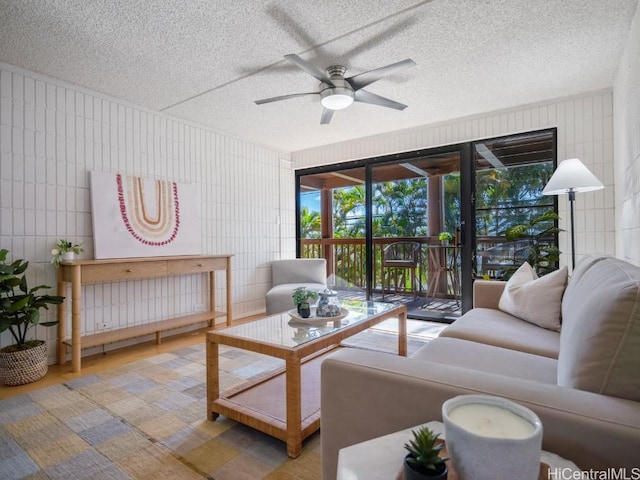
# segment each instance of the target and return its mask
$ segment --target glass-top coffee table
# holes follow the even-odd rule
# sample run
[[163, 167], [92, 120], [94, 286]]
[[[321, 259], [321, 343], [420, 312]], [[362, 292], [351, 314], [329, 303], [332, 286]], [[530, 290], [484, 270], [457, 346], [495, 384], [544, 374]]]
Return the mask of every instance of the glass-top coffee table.
[[[406, 356], [407, 350], [406, 321], [406, 306], [372, 302], [344, 301], [342, 307], [348, 309], [348, 315], [341, 319], [314, 319], [304, 322], [292, 318], [288, 313], [278, 314], [231, 327], [207, 332], [206, 338], [207, 356], [207, 412], [209, 420], [215, 420], [220, 414], [286, 442], [288, 455], [295, 459], [301, 452], [303, 440], [320, 428], [320, 365], [324, 357], [342, 341], [389, 318], [398, 318], [398, 354]], [[223, 393], [220, 392], [218, 345], [225, 345], [284, 359], [285, 366]]]

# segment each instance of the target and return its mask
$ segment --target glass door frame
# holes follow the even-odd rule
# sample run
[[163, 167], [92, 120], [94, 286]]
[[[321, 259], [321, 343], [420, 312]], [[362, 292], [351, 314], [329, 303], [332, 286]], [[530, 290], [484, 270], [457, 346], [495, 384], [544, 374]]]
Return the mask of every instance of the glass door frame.
[[[344, 162], [316, 167], [295, 170], [296, 214], [296, 254], [299, 258], [302, 252], [300, 235], [301, 229], [300, 218], [301, 204], [300, 206], [301, 177], [314, 174], [361, 168], [365, 168], [365, 249], [367, 253], [365, 263], [366, 289], [366, 299], [372, 298], [373, 280], [373, 233], [372, 229], [373, 221], [372, 195], [373, 169], [384, 164], [405, 163], [422, 158], [443, 154], [458, 154], [460, 161], [460, 175], [461, 179], [460, 190], [461, 199], [472, 198], [474, 184], [472, 180], [471, 142], [411, 151], [367, 159]], [[470, 202], [461, 201], [460, 247], [461, 271], [461, 307], [463, 313], [470, 309], [472, 304], [472, 299], [471, 295], [473, 282], [472, 274], [473, 268], [472, 258], [473, 246], [469, 240], [473, 241], [473, 208]]]
[[[385, 164], [409, 162], [417, 159], [440, 154], [458, 153], [460, 160], [460, 194], [462, 199], [471, 201], [461, 201], [460, 212], [460, 233], [461, 309], [463, 314], [473, 307], [473, 288], [477, 237], [476, 226], [476, 167], [473, 153], [476, 144], [522, 135], [533, 134], [540, 132], [550, 132], [553, 136], [552, 153], [553, 169], [557, 167], [557, 127], [538, 129], [471, 140], [450, 145], [422, 149], [358, 160], [342, 162], [315, 167], [295, 170], [296, 216], [296, 255], [301, 256], [300, 193], [300, 178], [309, 175], [361, 168], [365, 168], [365, 213], [366, 233], [365, 240], [366, 258], [365, 271], [366, 281], [366, 299], [372, 298], [373, 278], [373, 236], [372, 227], [373, 223], [372, 194], [373, 168]], [[558, 213], [558, 198], [553, 196], [553, 210]], [[558, 241], [556, 232], [556, 246]]]
[[[477, 250], [477, 239], [476, 216], [477, 212], [476, 207], [476, 173], [477, 175], [475, 156], [476, 146], [480, 144], [489, 143], [504, 140], [508, 141], [519, 136], [533, 136], [537, 134], [546, 134], [552, 136], [550, 159], [552, 163], [552, 172], [557, 168], [557, 162], [558, 148], [557, 144], [558, 136], [556, 127], [550, 127], [548, 128], [538, 129], [519, 132], [474, 140], [468, 143], [469, 149], [470, 179], [472, 183], [471, 187], [472, 191], [472, 196], [471, 200], [473, 221], [471, 249], [469, 256], [472, 262], [472, 276], [475, 271]], [[548, 197], [549, 206], [557, 215], [558, 211], [558, 195]], [[558, 231], [553, 234], [556, 247], [559, 243]], [[556, 219], [553, 224], [558, 228], [558, 222]], [[515, 164], [510, 164], [506, 167], [513, 167]], [[559, 268], [559, 264], [556, 264], [556, 268]]]

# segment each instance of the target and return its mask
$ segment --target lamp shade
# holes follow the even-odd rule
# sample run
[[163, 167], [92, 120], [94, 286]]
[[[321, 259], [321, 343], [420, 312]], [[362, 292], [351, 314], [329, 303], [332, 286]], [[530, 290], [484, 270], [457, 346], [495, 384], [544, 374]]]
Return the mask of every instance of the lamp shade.
[[604, 188], [604, 186], [582, 162], [578, 158], [564, 160], [560, 163], [542, 192], [545, 195], [555, 195], [566, 194], [572, 192], [585, 192], [597, 190]]

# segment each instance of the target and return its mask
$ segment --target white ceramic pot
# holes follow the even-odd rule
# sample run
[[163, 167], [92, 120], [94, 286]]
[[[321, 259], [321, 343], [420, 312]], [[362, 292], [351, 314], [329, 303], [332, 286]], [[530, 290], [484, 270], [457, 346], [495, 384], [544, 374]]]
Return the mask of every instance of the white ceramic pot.
[[62, 261], [73, 261], [76, 259], [76, 255], [74, 252], [70, 251], [71, 252], [66, 252], [62, 253], [61, 258]]
[[541, 421], [534, 412], [512, 401], [499, 397], [480, 395], [462, 395], [450, 399], [443, 404], [442, 412], [447, 450], [454, 468], [461, 480], [499, 480], [504, 479], [535, 480], [539, 478], [541, 449], [543, 431]]

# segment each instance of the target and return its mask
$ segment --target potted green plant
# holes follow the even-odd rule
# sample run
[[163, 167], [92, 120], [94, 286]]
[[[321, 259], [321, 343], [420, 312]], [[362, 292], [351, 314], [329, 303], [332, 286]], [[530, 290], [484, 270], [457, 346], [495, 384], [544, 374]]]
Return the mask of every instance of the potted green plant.
[[438, 234], [438, 238], [442, 245], [447, 246], [448, 246], [449, 241], [453, 239], [453, 237], [449, 232], [443, 231]]
[[65, 298], [61, 296], [40, 295], [36, 292], [51, 287], [44, 285], [29, 288], [25, 273], [29, 263], [21, 259], [7, 263], [8, 250], [2, 249], [0, 253], [0, 333], [9, 330], [16, 343], [0, 349], [0, 379], [6, 385], [20, 385], [37, 381], [47, 373], [47, 347], [44, 341], [27, 339], [27, 333], [37, 325], [48, 327], [56, 325], [59, 321], [40, 322], [40, 312], [41, 308], [48, 309], [49, 304], [60, 304]]
[[518, 262], [506, 271], [503, 279], [508, 280], [524, 261], [528, 262], [540, 277], [555, 270], [560, 257], [560, 251], [554, 243], [554, 235], [563, 230], [555, 226], [555, 221], [560, 218], [554, 211], [548, 210], [524, 223], [515, 224], [507, 228], [504, 233], [508, 241], [512, 242], [522, 240], [526, 244], [519, 253]]
[[51, 262], [56, 268], [59, 267], [61, 261], [71, 261], [75, 260], [75, 256], [83, 252], [82, 244], [76, 244], [72, 242], [65, 239], [61, 239], [56, 243], [56, 247], [50, 252], [54, 256]]
[[302, 318], [308, 318], [310, 315], [310, 309], [309, 300], [315, 300], [318, 298], [318, 294], [314, 291], [310, 290], [303, 286], [294, 289], [292, 296], [294, 305], [296, 305], [298, 313]]
[[404, 480], [446, 480], [448, 475], [448, 469], [445, 461], [448, 459], [439, 455], [444, 446], [443, 442], [437, 441], [439, 436], [427, 427], [423, 426], [417, 430], [412, 430], [413, 439], [404, 445], [404, 448], [410, 452], [406, 455], [404, 465]]

